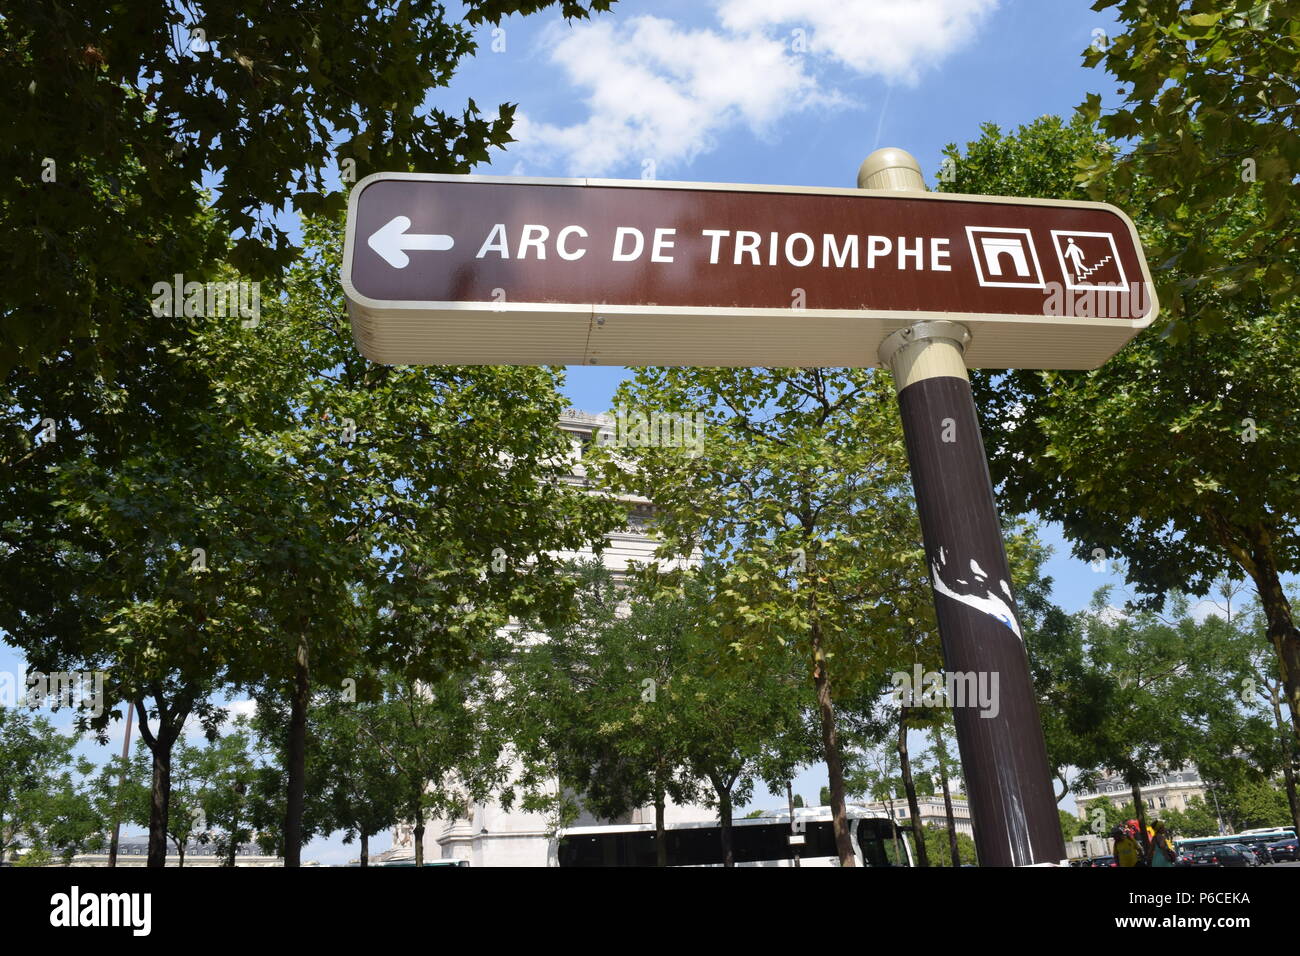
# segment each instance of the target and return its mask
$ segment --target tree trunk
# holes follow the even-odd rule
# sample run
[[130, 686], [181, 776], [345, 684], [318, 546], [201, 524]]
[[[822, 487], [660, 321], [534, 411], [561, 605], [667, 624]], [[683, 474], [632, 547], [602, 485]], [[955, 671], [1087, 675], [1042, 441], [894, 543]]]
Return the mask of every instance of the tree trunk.
[[236, 825], [231, 831], [229, 845], [224, 863], [225, 867], [234, 868], [236, 865], [236, 859], [238, 850], [237, 831], [237, 820]]
[[1272, 537], [1268, 529], [1259, 523], [1244, 527], [1234, 524], [1223, 514], [1212, 508], [1203, 512], [1225, 549], [1250, 577], [1257, 590], [1266, 621], [1266, 634], [1275, 651], [1281, 678], [1291, 714], [1292, 730], [1296, 743], [1300, 746], [1300, 629], [1296, 626], [1293, 611], [1286, 597], [1278, 572]]
[[415, 864], [417, 868], [422, 868], [424, 864], [424, 843], [425, 827], [423, 806], [417, 801], [414, 808], [414, 822], [413, 836], [415, 855]]
[[1292, 729], [1296, 744], [1300, 746], [1300, 632], [1295, 623], [1292, 609], [1285, 595], [1272, 552], [1271, 544], [1265, 532], [1259, 530], [1260, 540], [1255, 560], [1256, 574], [1254, 578], [1267, 623], [1267, 637], [1274, 647], [1278, 662], [1279, 670], [1292, 718]]
[[1139, 839], [1142, 849], [1142, 861], [1148, 860], [1150, 855], [1150, 845], [1147, 830], [1145, 808], [1142, 797], [1140, 785], [1131, 782], [1132, 793], [1138, 822]]
[[160, 742], [156, 747], [151, 748], [152, 756], [152, 777], [150, 801], [150, 812], [147, 867], [164, 867], [167, 853], [167, 839], [166, 830], [169, 812], [170, 790], [170, 771], [171, 749]]
[[168, 839], [168, 820], [170, 796], [170, 766], [173, 747], [190, 709], [189, 702], [182, 702], [173, 710], [169, 710], [160, 692], [156, 697], [159, 726], [156, 735], [148, 726], [148, 714], [143, 699], [136, 702], [140, 734], [152, 756], [152, 776], [150, 800], [149, 840], [146, 866], [151, 867], [165, 867]]
[[304, 632], [299, 638], [295, 659], [287, 756], [287, 795], [284, 839], [286, 868], [301, 866], [302, 827], [305, 793], [305, 760], [308, 702], [310, 691], [310, 676], [307, 640]]
[[731, 787], [726, 785], [717, 776], [710, 776], [710, 781], [713, 786], [719, 802], [719, 820], [723, 866], [730, 868], [735, 867], [732, 819], [733, 813]]
[[1276, 685], [1270, 685], [1270, 699], [1274, 714], [1281, 754], [1285, 786], [1292, 822], [1296, 829], [1296, 833], [1300, 834], [1300, 802], [1297, 798], [1297, 790], [1295, 770], [1292, 756], [1295, 751], [1295, 746], [1290, 734], [1287, 730], [1285, 720], [1281, 711], [1279, 695], [1275, 689]]
[[660, 773], [661, 767], [656, 767], [655, 794], [655, 825], [656, 867], [668, 867], [667, 855], [665, 815], [665, 790]]
[[919, 804], [911, 771], [907, 740], [907, 720], [908, 708], [900, 707], [898, 726], [897, 751], [899, 756], [902, 779], [908, 803], [914, 838], [917, 849], [917, 862], [920, 867], [929, 867], [924, 828], [920, 813]]
[[953, 868], [961, 866], [959, 845], [947, 770], [945, 753], [940, 738], [942, 731], [936, 728], [936, 747], [942, 792], [944, 800], [950, 853]]
[[855, 861], [846, 817], [844, 779], [832, 700], [831, 686], [822, 652], [819, 626], [815, 619], [812, 626], [813, 676], [821, 727], [824, 756], [828, 773], [831, 802], [833, 830], [841, 866], [854, 867]]
[[185, 852], [183, 843], [180, 841], [176, 841], [178, 860], [178, 868], [183, 868], [185, 859]]
[[368, 846], [369, 836], [364, 831], [360, 833], [360, 854], [359, 865], [364, 868], [369, 866], [369, 844]]

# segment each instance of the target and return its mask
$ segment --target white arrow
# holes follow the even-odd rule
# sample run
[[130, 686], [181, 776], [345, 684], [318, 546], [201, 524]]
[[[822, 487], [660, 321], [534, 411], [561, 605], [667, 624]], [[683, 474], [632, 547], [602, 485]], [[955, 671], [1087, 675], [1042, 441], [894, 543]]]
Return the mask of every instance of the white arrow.
[[405, 268], [409, 263], [409, 258], [404, 250], [430, 250], [441, 251], [453, 248], [454, 241], [452, 236], [444, 234], [407, 234], [406, 230], [411, 226], [410, 218], [398, 215], [368, 238], [367, 244], [392, 267], [399, 269]]

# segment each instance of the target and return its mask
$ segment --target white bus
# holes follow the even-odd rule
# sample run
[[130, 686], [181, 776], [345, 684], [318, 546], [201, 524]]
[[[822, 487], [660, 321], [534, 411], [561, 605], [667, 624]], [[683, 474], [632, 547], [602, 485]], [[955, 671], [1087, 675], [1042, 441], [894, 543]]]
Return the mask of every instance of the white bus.
[[[793, 866], [796, 851], [802, 866], [837, 866], [838, 861], [829, 807], [796, 809], [793, 829], [787, 812], [757, 818], [735, 819], [732, 825], [733, 856], [736, 866]], [[560, 867], [656, 866], [656, 832], [653, 823], [569, 828], [560, 832], [556, 844], [556, 861]], [[897, 827], [885, 814], [864, 808], [847, 808], [850, 836], [857, 866], [914, 866], [909, 828]], [[721, 829], [716, 821], [671, 824], [666, 827], [667, 861], [669, 866], [722, 866]]]

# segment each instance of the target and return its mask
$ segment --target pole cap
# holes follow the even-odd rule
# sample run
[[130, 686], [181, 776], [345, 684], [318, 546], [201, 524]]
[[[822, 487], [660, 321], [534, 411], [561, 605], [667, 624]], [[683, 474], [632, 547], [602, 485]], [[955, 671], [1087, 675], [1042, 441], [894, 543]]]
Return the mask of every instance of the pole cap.
[[858, 188], [915, 191], [925, 191], [926, 187], [919, 163], [909, 152], [898, 148], [888, 147], [876, 150], [865, 159], [859, 170], [857, 180]]
[[972, 338], [969, 328], [960, 323], [944, 320], [924, 320], [894, 331], [883, 340], [878, 351], [878, 358], [882, 366], [892, 367], [893, 358], [899, 350], [914, 343], [936, 339], [951, 341], [962, 354]]

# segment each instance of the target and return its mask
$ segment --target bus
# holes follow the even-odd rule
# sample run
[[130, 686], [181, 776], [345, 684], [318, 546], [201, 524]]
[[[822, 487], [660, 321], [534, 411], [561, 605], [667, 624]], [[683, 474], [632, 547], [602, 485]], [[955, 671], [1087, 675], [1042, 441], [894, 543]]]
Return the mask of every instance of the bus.
[[1181, 854], [1197, 848], [1218, 846], [1237, 843], [1252, 846], [1277, 842], [1295, 837], [1294, 827], [1284, 828], [1257, 828], [1234, 834], [1195, 838], [1180, 838], [1175, 841], [1177, 852]]
[[[470, 867], [470, 860], [462, 859], [436, 858], [424, 860], [422, 867]], [[409, 867], [414, 868], [416, 865], [413, 859], [407, 860], [387, 861], [371, 865], [375, 867]]]
[[1292, 838], [1296, 835], [1294, 826], [1285, 826], [1283, 827], [1269, 827], [1248, 829], [1240, 831], [1237, 835], [1243, 837], [1249, 836], [1254, 837], [1258, 836], [1278, 840]]
[[[796, 851], [802, 866], [832, 866], [839, 865], [829, 807], [796, 809], [793, 829], [788, 812], [732, 821], [733, 858], [737, 866], [793, 866]], [[560, 832], [556, 842], [556, 861], [560, 867], [656, 866], [656, 832], [653, 823], [569, 828]], [[898, 827], [886, 814], [871, 809], [850, 807], [846, 810], [856, 865], [881, 867], [914, 866], [909, 827]], [[721, 827], [714, 821], [669, 824], [665, 830], [668, 866], [722, 866]]]

